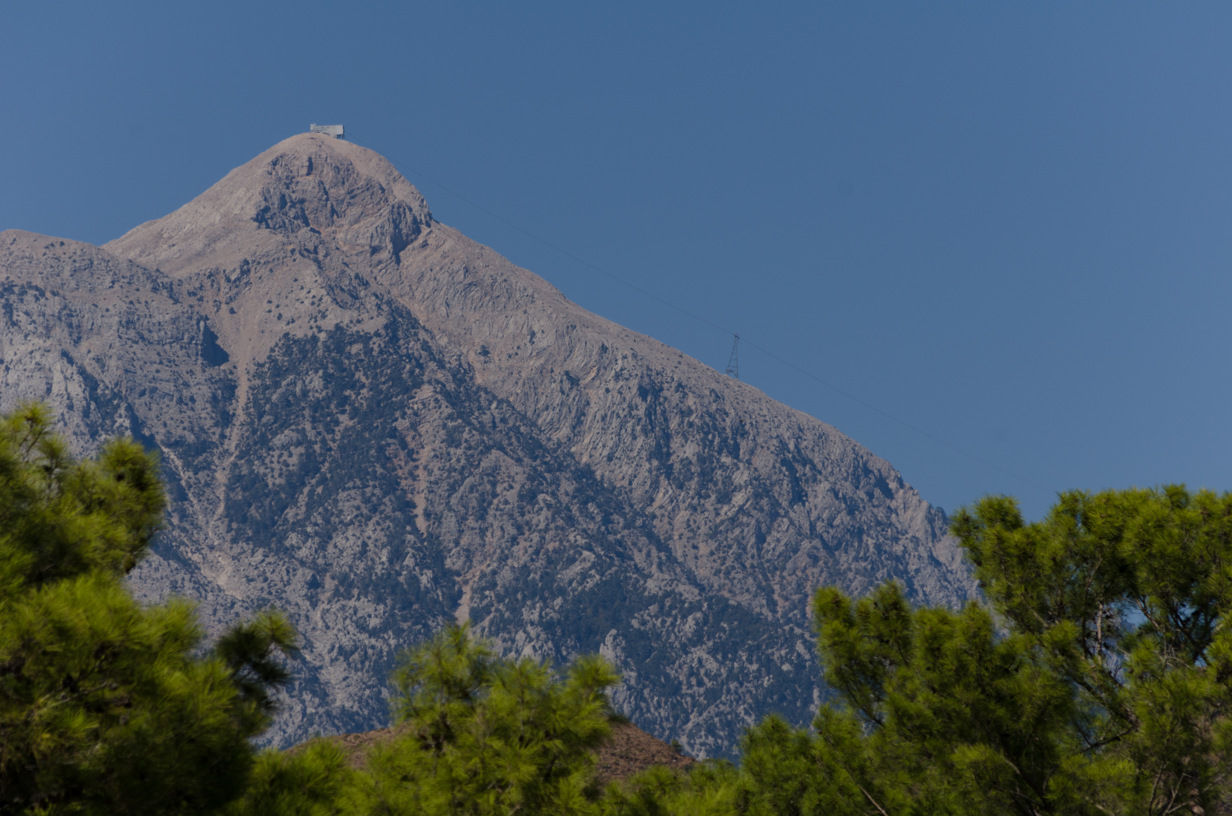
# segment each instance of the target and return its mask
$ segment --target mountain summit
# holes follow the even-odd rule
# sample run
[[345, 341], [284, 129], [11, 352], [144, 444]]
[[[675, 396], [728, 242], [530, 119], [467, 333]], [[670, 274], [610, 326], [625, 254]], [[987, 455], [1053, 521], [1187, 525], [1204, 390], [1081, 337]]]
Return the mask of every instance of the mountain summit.
[[820, 684], [809, 628], [809, 593], [829, 583], [857, 594], [896, 578], [922, 604], [956, 604], [973, 588], [943, 514], [923, 501], [890, 465], [830, 427], [653, 340], [590, 314], [541, 279], [435, 220], [422, 196], [381, 156], [348, 142], [306, 133], [286, 140], [243, 165], [184, 207], [100, 247], [16, 231], [0, 232], [0, 381], [3, 409], [30, 398], [49, 400], [83, 449], [114, 433], [130, 433], [161, 452], [172, 503], [165, 532], [131, 580], [146, 598], [178, 593], [199, 599], [207, 624], [270, 605], [285, 610], [304, 637], [301, 678], [275, 728], [281, 742], [383, 725], [385, 676], [399, 650], [431, 634], [444, 620], [469, 619], [503, 651], [564, 661], [581, 652], [602, 652], [625, 676], [615, 704], [648, 730], [702, 755], [731, 750], [743, 725], [772, 710], [804, 722], [815, 705]]

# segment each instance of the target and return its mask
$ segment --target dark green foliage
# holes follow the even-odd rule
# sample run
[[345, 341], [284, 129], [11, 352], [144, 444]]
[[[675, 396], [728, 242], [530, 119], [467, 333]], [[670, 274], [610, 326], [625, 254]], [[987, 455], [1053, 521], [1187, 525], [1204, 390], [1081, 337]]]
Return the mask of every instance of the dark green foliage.
[[[856, 602], [829, 588], [817, 593], [814, 610], [826, 680], [840, 693], [841, 705], [823, 709], [815, 721], [816, 736], [764, 724], [753, 731], [746, 747], [745, 770], [768, 781], [759, 794], [763, 800], [793, 789], [771, 812], [882, 813], [1162, 814], [1173, 812], [1227, 812], [1232, 746], [1232, 637], [1223, 625], [1232, 602], [1232, 497], [1168, 489], [1064, 495], [1045, 520], [1027, 525], [1010, 499], [989, 498], [953, 521], [992, 609], [972, 604], [960, 612], [909, 608], [899, 588], [891, 584]], [[784, 772], [792, 764], [808, 763], [811, 774]]]
[[367, 810], [374, 813], [423, 814], [593, 813], [600, 793], [593, 781], [593, 750], [608, 736], [610, 714], [605, 691], [619, 680], [608, 664], [598, 657], [579, 657], [560, 678], [548, 666], [525, 659], [514, 661], [496, 659], [485, 643], [472, 641], [467, 627], [450, 626], [429, 642], [410, 652], [394, 675], [396, 716], [405, 732], [398, 740], [372, 754]]
[[834, 589], [818, 592], [815, 608], [827, 680], [840, 692], [845, 707], [822, 710], [816, 721], [819, 762], [842, 797], [896, 811], [926, 803], [937, 812], [964, 812], [965, 803], [981, 803], [976, 812], [1048, 812], [1048, 783], [1074, 749], [1068, 728], [1074, 709], [1069, 687], [1060, 678], [1029, 660], [1030, 646], [1020, 635], [999, 636], [988, 611], [973, 604], [958, 613], [935, 609], [911, 610], [893, 583], [854, 604]]
[[190, 605], [181, 601], [147, 609], [134, 602], [122, 579], [144, 554], [159, 523], [163, 500], [155, 462], [141, 447], [130, 441], [112, 441], [94, 461], [75, 461], [52, 430], [44, 408], [26, 407], [0, 422], [0, 813], [204, 813], [216, 810], [242, 791], [253, 758], [249, 739], [266, 727], [272, 707], [270, 692], [285, 679], [273, 657], [292, 648], [292, 633], [276, 615], [266, 615], [225, 635], [216, 653], [201, 654], [201, 636]]
[[1058, 798], [1076, 797], [1124, 812], [1162, 813], [1177, 807], [1215, 812], [1227, 808], [1232, 739], [1232, 635], [1225, 626], [1232, 599], [1232, 497], [1171, 486], [1160, 490], [1065, 494], [1043, 522], [1026, 525], [1009, 499], [989, 499], [957, 517], [954, 523], [991, 603], [1029, 643], [1034, 661], [1066, 684], [1074, 700], [1070, 726], [1082, 758], [1069, 760], [1056, 786]]
[[746, 792], [747, 786], [735, 766], [723, 761], [712, 761], [693, 767], [687, 774], [660, 766], [652, 767], [623, 784], [609, 786], [602, 801], [600, 813], [604, 816], [722, 816], [729, 814], [761, 812], [748, 808]]
[[253, 768], [245, 795], [226, 809], [227, 816], [322, 816], [358, 812], [358, 804], [354, 797], [359, 774], [349, 766], [343, 753], [338, 747], [325, 740], [318, 740], [293, 753], [267, 751], [259, 755]]
[[296, 640], [296, 632], [280, 614], [268, 609], [250, 621], [238, 623], [220, 637], [214, 648], [214, 654], [223, 661], [229, 671], [232, 683], [244, 699], [249, 702], [255, 725], [259, 729], [277, 707], [273, 692], [286, 686], [292, 677], [281, 657], [291, 651]]
[[131, 442], [114, 441], [105, 448], [97, 462], [77, 462], [69, 455], [66, 443], [50, 431], [50, 419], [44, 407], [28, 406], [0, 421], [0, 587], [5, 597], [99, 569], [118, 576], [133, 568], [161, 521], [163, 502], [157, 471], [143, 449]]

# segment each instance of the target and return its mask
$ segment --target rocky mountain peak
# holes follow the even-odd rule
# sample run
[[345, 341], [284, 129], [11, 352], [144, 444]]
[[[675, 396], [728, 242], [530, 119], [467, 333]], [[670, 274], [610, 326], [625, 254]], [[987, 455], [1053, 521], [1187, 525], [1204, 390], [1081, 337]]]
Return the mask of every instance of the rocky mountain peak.
[[114, 253], [181, 278], [208, 265], [235, 265], [264, 251], [282, 251], [288, 238], [297, 249], [313, 253], [331, 249], [357, 251], [397, 262], [400, 252], [434, 221], [423, 197], [387, 160], [367, 148], [320, 134], [301, 134], [288, 138], [239, 167], [192, 201], [165, 217], [143, 224], [104, 246]]
[[282, 741], [382, 725], [386, 672], [400, 649], [426, 637], [445, 620], [468, 618], [506, 654], [549, 658], [561, 666], [580, 653], [601, 652], [626, 678], [614, 701], [640, 725], [701, 755], [732, 749], [743, 726], [773, 710], [805, 723], [820, 693], [807, 605], [816, 587], [836, 584], [857, 595], [893, 578], [919, 603], [960, 604], [975, 589], [941, 511], [928, 505], [888, 463], [831, 427], [664, 345], [583, 310], [542, 279], [434, 219], [420, 193], [376, 152], [322, 135], [302, 134], [283, 141], [236, 169], [184, 206], [99, 248], [28, 233], [0, 233], [0, 409], [30, 398], [49, 400], [83, 452], [114, 433], [130, 433], [161, 452], [171, 498], [167, 526], [154, 553], [132, 577], [138, 591], [151, 599], [172, 593], [198, 598], [208, 625], [269, 605], [285, 610], [305, 639], [299, 686], [274, 733]]

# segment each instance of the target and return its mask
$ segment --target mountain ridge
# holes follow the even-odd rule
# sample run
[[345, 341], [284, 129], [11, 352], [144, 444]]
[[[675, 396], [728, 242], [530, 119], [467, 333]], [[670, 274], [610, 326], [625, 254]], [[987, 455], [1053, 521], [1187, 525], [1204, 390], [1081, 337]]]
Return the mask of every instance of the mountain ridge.
[[616, 701], [646, 728], [701, 755], [731, 749], [742, 725], [773, 709], [804, 719], [820, 693], [806, 608], [811, 591], [826, 582], [860, 594], [885, 579], [900, 579], [921, 602], [954, 605], [974, 589], [940, 510], [929, 507], [892, 467], [834, 429], [664, 345], [583, 310], [546, 282], [435, 220], [421, 194], [378, 154], [343, 141], [301, 133], [265, 151], [177, 210], [98, 247], [12, 231], [0, 234], [5, 316], [0, 332], [4, 408], [20, 397], [50, 399], [75, 442], [86, 446], [111, 433], [132, 433], [162, 451], [172, 501], [166, 533], [132, 581], [150, 599], [174, 592], [200, 597], [207, 623], [269, 604], [285, 607], [305, 637], [305, 675], [275, 737], [285, 743], [321, 731], [355, 731], [380, 725], [382, 674], [399, 648], [428, 635], [442, 620], [468, 618], [503, 651], [565, 661], [580, 651], [601, 651], [626, 673]]

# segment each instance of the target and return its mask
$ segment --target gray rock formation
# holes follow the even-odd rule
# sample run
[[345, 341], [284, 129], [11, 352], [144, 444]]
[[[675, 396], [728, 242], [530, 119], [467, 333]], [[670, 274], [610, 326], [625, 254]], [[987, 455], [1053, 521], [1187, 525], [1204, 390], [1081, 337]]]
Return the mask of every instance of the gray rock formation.
[[429, 635], [444, 620], [468, 618], [504, 651], [566, 661], [577, 653], [601, 651], [625, 673], [615, 703], [646, 729], [702, 755], [731, 751], [743, 726], [771, 710], [807, 722], [820, 690], [807, 613], [810, 592], [827, 583], [858, 593], [896, 578], [923, 604], [955, 604], [968, 597], [973, 587], [942, 513], [926, 504], [891, 466], [832, 428], [649, 338], [587, 313], [540, 279], [433, 219], [422, 196], [380, 156], [344, 141], [306, 134], [290, 138], [235, 170], [188, 205], [101, 247], [14, 231], [0, 233], [0, 408], [31, 398], [49, 400], [82, 453], [109, 435], [128, 432], [161, 452], [172, 505], [154, 554], [133, 574], [134, 587], [151, 600], [175, 593], [197, 598], [210, 627], [266, 605], [286, 610], [304, 638], [300, 678], [273, 735], [280, 742], [383, 725], [385, 676], [400, 649]]

